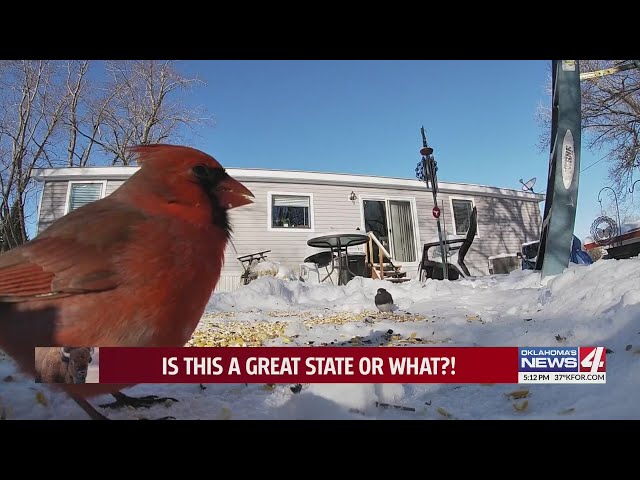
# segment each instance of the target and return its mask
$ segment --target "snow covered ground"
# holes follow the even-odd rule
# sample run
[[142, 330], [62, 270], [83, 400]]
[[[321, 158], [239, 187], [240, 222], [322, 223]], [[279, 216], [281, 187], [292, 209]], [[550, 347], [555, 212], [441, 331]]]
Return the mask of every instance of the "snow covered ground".
[[[314, 284], [264, 276], [233, 292], [213, 295], [191, 345], [332, 345], [416, 344], [416, 338], [429, 345], [458, 346], [607, 346], [607, 383], [603, 385], [349, 384], [306, 384], [298, 394], [291, 390], [292, 385], [232, 384], [199, 384], [139, 385], [126, 391], [130, 396], [155, 395], [174, 397], [179, 400], [147, 409], [99, 410], [112, 419], [156, 418], [169, 415], [184, 419], [640, 419], [640, 257], [624, 260], [602, 260], [588, 266], [574, 264], [562, 274], [541, 282], [538, 271], [520, 271], [468, 280], [392, 283], [356, 278], [345, 286]], [[86, 419], [85, 413], [63, 394], [19, 374], [10, 358], [0, 356], [0, 419]], [[390, 292], [401, 311], [384, 315], [376, 311], [373, 298], [381, 285]], [[93, 406], [112, 401], [110, 395], [92, 399]], [[407, 408], [382, 408], [380, 402]]]

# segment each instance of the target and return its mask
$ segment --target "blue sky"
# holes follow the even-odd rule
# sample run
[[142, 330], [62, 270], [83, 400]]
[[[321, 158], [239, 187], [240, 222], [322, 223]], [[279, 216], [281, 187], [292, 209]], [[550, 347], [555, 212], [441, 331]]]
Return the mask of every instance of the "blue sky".
[[[190, 139], [190, 144], [214, 156], [226, 167], [287, 169], [414, 178], [421, 145], [420, 127], [424, 125], [429, 143], [433, 147], [440, 181], [470, 183], [520, 189], [519, 179], [537, 178], [535, 192], [545, 193], [548, 170], [548, 151], [540, 152], [536, 146], [541, 130], [535, 119], [538, 106], [551, 104], [546, 89], [550, 72], [550, 60], [397, 61], [238, 60], [212, 61], [180, 61], [177, 66], [184, 74], [197, 76], [205, 82], [186, 97], [189, 103], [204, 107], [214, 122], [213, 126], [198, 129], [198, 135]], [[582, 239], [589, 234], [591, 224], [601, 212], [597, 198], [600, 188], [609, 185], [606, 161], [594, 164], [602, 157], [582, 147], [581, 173], [575, 234]]]
[[[421, 145], [420, 128], [423, 124], [439, 168], [439, 180], [488, 185], [520, 189], [519, 179], [537, 178], [535, 192], [545, 192], [548, 169], [548, 151], [540, 152], [536, 146], [541, 129], [534, 118], [538, 105], [551, 102], [545, 88], [550, 70], [548, 60], [526, 61], [429, 61], [350, 61], [186, 61], [180, 62], [180, 69], [190, 75], [198, 75], [207, 85], [196, 90], [188, 101], [204, 106], [215, 121], [215, 126], [200, 131], [193, 145], [215, 156], [224, 166], [305, 170], [414, 178]], [[581, 239], [588, 234], [592, 221], [601, 213], [597, 197], [600, 189], [607, 185], [607, 161], [602, 161], [581, 173], [575, 233]], [[602, 158], [582, 148], [581, 170]]]

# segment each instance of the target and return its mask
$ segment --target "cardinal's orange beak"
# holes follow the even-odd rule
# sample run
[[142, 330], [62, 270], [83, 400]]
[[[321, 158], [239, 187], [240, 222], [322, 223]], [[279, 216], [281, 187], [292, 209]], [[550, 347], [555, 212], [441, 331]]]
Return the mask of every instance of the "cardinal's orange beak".
[[217, 196], [221, 204], [225, 208], [230, 209], [249, 204], [253, 202], [252, 198], [255, 198], [251, 191], [238, 181], [230, 177], [228, 177], [219, 183], [217, 187], [218, 192]]

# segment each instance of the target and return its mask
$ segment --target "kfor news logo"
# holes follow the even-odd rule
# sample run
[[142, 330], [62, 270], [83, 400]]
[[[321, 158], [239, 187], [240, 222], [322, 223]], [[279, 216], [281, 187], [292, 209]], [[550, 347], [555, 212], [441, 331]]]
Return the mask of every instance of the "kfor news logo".
[[606, 353], [604, 347], [567, 347], [563, 348], [551, 347], [520, 347], [518, 361], [519, 383], [584, 383], [589, 384], [598, 383], [602, 384], [606, 383]]

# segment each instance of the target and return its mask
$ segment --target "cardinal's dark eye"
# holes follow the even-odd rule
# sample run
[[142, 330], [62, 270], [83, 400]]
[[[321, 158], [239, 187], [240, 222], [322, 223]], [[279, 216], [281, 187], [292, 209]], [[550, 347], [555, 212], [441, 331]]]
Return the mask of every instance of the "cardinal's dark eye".
[[192, 168], [193, 173], [198, 177], [201, 178], [208, 178], [210, 175], [210, 171], [208, 167], [204, 165], [196, 165], [196, 166]]

